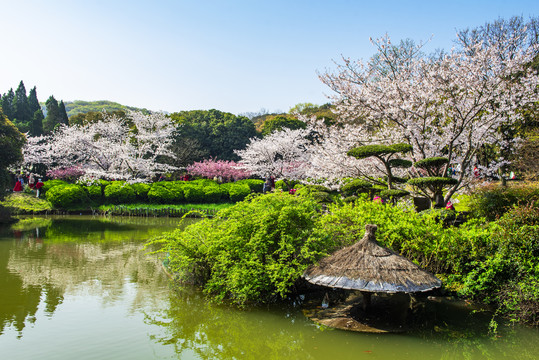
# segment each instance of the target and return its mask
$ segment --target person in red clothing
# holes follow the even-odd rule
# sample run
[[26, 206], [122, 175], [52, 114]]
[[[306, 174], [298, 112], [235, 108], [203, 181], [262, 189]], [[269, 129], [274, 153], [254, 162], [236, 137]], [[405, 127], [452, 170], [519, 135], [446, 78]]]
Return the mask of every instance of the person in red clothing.
[[36, 198], [39, 198], [40, 192], [40, 190], [43, 186], [44, 185], [41, 179], [38, 179], [38, 182], [36, 183], [34, 188], [36, 189]]
[[18, 178], [15, 185], [13, 189], [14, 192], [22, 192], [23, 190], [21, 182], [19, 178]]

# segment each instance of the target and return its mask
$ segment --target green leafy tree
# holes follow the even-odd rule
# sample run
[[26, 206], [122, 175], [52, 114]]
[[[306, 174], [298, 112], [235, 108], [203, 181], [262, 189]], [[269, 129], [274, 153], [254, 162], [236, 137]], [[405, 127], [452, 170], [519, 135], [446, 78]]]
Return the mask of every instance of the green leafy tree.
[[269, 116], [264, 122], [262, 128], [262, 135], [264, 136], [276, 131], [280, 131], [286, 128], [294, 130], [297, 129], [306, 129], [306, 123], [300, 120], [293, 116], [289, 115], [277, 115], [275, 116]]
[[[206, 111], [202, 110], [188, 111], [184, 111], [171, 114], [170, 116], [181, 128], [177, 135], [176, 142], [180, 142], [189, 139], [195, 140], [200, 146], [200, 148], [207, 150], [207, 156], [220, 160], [232, 160], [237, 161], [238, 157], [233, 150], [244, 149], [250, 138], [255, 137], [256, 133], [254, 124], [246, 117], [224, 112], [213, 109]], [[202, 159], [194, 159], [197, 161]]]
[[446, 171], [449, 160], [443, 157], [433, 157], [431, 158], [427, 158], [414, 163], [414, 165], [418, 175], [427, 175], [408, 180], [408, 184], [412, 185], [419, 193], [428, 197], [431, 201], [432, 206], [440, 208], [445, 206], [445, 202], [443, 192], [445, 188], [455, 185], [458, 181], [457, 179], [445, 176]]
[[126, 118], [126, 113], [122, 110], [116, 110], [112, 111], [104, 110], [102, 111], [91, 111], [84, 113], [78, 113], [69, 117], [69, 125], [71, 126], [75, 125], [79, 125], [83, 126], [92, 123], [96, 123], [105, 119], [106, 115], [116, 116], [120, 118]]
[[0, 200], [4, 197], [6, 187], [12, 182], [9, 176], [8, 167], [13, 165], [22, 160], [22, 153], [21, 149], [26, 140], [24, 136], [4, 114], [0, 108], [0, 189]]

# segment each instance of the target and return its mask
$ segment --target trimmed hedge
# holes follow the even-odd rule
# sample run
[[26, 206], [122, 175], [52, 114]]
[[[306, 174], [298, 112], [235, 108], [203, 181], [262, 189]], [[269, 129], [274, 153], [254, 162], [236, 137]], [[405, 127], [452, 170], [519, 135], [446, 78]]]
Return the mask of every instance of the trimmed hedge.
[[106, 187], [105, 186], [104, 195], [106, 202], [120, 204], [125, 203], [129, 203], [133, 202], [136, 198], [135, 192], [131, 186], [127, 184], [119, 182], [114, 182]]
[[55, 208], [60, 208], [65, 209], [74, 206], [83, 204], [88, 201], [88, 194], [83, 187], [78, 185], [72, 184], [67, 184], [63, 185], [57, 185], [49, 189], [46, 194], [46, 198], [51, 204]]

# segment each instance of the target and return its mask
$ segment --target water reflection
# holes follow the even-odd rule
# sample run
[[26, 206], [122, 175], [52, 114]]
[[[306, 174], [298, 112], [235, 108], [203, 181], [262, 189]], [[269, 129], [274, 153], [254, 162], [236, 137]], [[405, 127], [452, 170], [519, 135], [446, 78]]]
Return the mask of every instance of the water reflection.
[[[0, 288], [3, 294], [0, 298], [0, 336], [8, 326], [15, 328], [21, 338], [24, 328], [29, 324], [35, 324], [39, 304], [43, 304], [46, 315], [51, 316], [64, 298], [64, 294], [74, 291], [77, 286], [84, 283], [88, 294], [105, 294], [102, 301], [107, 302], [120, 297], [125, 279], [136, 282], [145, 282], [149, 288], [163, 286], [158, 280], [163, 275], [156, 258], [152, 265], [142, 248], [146, 240], [178, 225], [178, 221], [167, 221], [170, 219], [155, 219], [151, 222], [136, 223], [136, 219], [117, 219], [78, 217], [52, 217], [48, 218], [25, 218], [10, 228], [3, 228], [0, 237]], [[10, 232], [16, 242], [9, 241]]]
[[149, 359], [177, 358], [186, 359], [349, 359], [365, 358], [380, 359], [509, 359], [537, 359], [538, 329], [502, 326], [498, 337], [490, 337], [487, 333], [489, 314], [470, 311], [470, 305], [463, 303], [435, 302], [427, 303], [425, 310], [431, 320], [416, 331], [404, 334], [361, 334], [318, 327], [304, 316], [300, 307], [287, 304], [241, 310], [229, 306], [213, 304], [195, 288], [171, 286], [157, 258], [147, 256], [142, 249], [145, 240], [177, 225], [177, 219], [154, 219], [156, 223], [135, 218], [28, 218], [13, 227], [0, 229], [0, 347], [3, 358], [32, 359], [114, 358]]

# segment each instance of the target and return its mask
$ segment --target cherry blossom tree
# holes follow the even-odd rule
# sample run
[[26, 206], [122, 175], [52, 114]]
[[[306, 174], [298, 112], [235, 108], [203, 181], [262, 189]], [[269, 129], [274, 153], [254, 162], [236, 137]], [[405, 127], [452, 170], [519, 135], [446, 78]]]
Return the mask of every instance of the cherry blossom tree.
[[[411, 157], [414, 162], [427, 158], [441, 156], [448, 158], [448, 164], [459, 164], [462, 170], [458, 175], [457, 182], [447, 192], [446, 201], [459, 189], [469, 182], [478, 151], [486, 144], [502, 147], [509, 146], [497, 130], [503, 125], [510, 125], [522, 117], [520, 110], [524, 105], [538, 100], [537, 93], [538, 75], [528, 65], [536, 53], [536, 46], [522, 47], [514, 44], [527, 41], [525, 31], [514, 31], [499, 42], [486, 44], [479, 42], [464, 42], [459, 38], [459, 48], [430, 57], [420, 56], [421, 45], [413, 51], [398, 51], [387, 36], [373, 42], [377, 49], [376, 62], [365, 63], [344, 58], [335, 73], [327, 72], [320, 75], [321, 80], [336, 92], [334, 99], [338, 116], [341, 122], [362, 122], [370, 129], [396, 133], [414, 148]], [[497, 159], [496, 163], [489, 164], [489, 170], [493, 170], [505, 163], [505, 159]], [[515, 50], [511, 57], [502, 56], [508, 49]]]
[[133, 127], [129, 126], [127, 119], [109, 114], [105, 114], [102, 121], [74, 126], [62, 126], [57, 129], [48, 137], [29, 138], [27, 145], [24, 150], [24, 164], [28, 169], [37, 164], [44, 164], [51, 170], [78, 166], [90, 177], [113, 179], [148, 179], [158, 173], [176, 169], [158, 160], [168, 157], [174, 157], [173, 153], [169, 150], [175, 128], [171, 121], [163, 114], [159, 113], [145, 115], [139, 112], [131, 112], [126, 115]]
[[212, 159], [206, 159], [200, 162], [196, 162], [187, 167], [186, 170], [191, 174], [200, 176], [211, 179], [217, 177], [226, 180], [236, 180], [248, 178], [251, 175], [248, 171], [238, 168], [239, 164], [233, 161], [218, 160]]
[[307, 137], [310, 133], [309, 129], [284, 129], [281, 131], [277, 131], [270, 134], [261, 139], [257, 138], [252, 138], [244, 150], [236, 150], [235, 152], [241, 159], [237, 168], [243, 169], [256, 176], [265, 177], [273, 176], [285, 180], [292, 180], [304, 178], [306, 170], [309, 165], [309, 153], [307, 150], [309, 143]]

